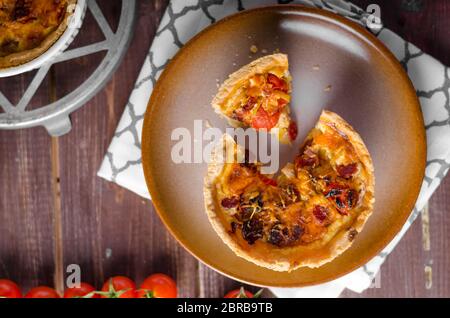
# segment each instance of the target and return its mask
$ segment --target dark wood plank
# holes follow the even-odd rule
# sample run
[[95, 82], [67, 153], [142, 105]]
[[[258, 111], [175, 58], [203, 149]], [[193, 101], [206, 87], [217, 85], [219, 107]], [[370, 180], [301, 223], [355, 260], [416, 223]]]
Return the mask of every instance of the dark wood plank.
[[[59, 140], [60, 150], [64, 254], [64, 264], [80, 264], [82, 271], [82, 279], [92, 283], [99, 287], [106, 278], [113, 275], [126, 275], [140, 281], [146, 276], [154, 272], [164, 272], [176, 278], [180, 289], [180, 295], [192, 297], [196, 294], [196, 283], [197, 261], [181, 248], [165, 229], [156, 215], [150, 202], [141, 198], [127, 190], [98, 178], [96, 174], [120, 118], [146, 54], [167, 1], [141, 1], [137, 11], [139, 15], [135, 35], [130, 48], [121, 66], [104, 90], [79, 111], [72, 115], [73, 131]], [[72, 77], [82, 77], [84, 73], [71, 69]], [[57, 65], [59, 73], [67, 72], [67, 65]], [[88, 66], [92, 62], [86, 57], [81, 63]], [[58, 91], [64, 91], [63, 83], [58, 83]], [[90, 25], [84, 26], [88, 35]]]
[[427, 296], [436, 297], [450, 297], [450, 276], [449, 272], [450, 264], [450, 258], [448, 252], [450, 249], [449, 235], [450, 231], [450, 223], [448, 215], [450, 208], [450, 176], [447, 176], [440, 188], [438, 188], [429, 204], [430, 224], [430, 251], [426, 252], [426, 258], [425, 263], [432, 268], [432, 283], [431, 287], [427, 292]]
[[40, 128], [17, 131], [0, 131], [0, 167], [1, 171], [0, 190], [0, 277], [12, 279], [21, 285], [25, 291], [32, 286], [43, 284], [53, 286], [54, 261], [53, 252], [54, 245], [53, 232], [53, 202], [51, 178], [51, 145], [47, 132]]
[[398, 34], [405, 39], [411, 42], [427, 53], [438, 59], [446, 65], [450, 65], [450, 19], [448, 18], [450, 14], [450, 2], [446, 0], [379, 0], [375, 1], [371, 0], [353, 0], [352, 2], [364, 9], [370, 4], [379, 4], [381, 11], [381, 18], [385, 26]]
[[[199, 290], [198, 297], [217, 298], [225, 296], [229, 291], [243, 287], [248, 290], [254, 293], [258, 291], [260, 288], [239, 282], [229, 278], [213, 270], [204, 264], [200, 264], [199, 269]], [[266, 292], [263, 296], [266, 297], [271, 297], [271, 294]]]

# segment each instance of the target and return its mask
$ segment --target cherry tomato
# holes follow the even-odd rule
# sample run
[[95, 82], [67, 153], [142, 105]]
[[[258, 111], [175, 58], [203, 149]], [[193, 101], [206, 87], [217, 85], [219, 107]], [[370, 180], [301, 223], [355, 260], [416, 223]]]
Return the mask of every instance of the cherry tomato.
[[22, 295], [20, 289], [18, 285], [12, 281], [5, 279], [0, 279], [0, 297], [9, 298], [22, 298]]
[[177, 289], [176, 282], [170, 277], [164, 274], [159, 273], [148, 276], [141, 285], [137, 295], [141, 298], [177, 298]]
[[130, 279], [124, 276], [116, 276], [107, 280], [104, 284], [102, 288], [101, 297], [104, 298], [134, 298], [135, 296], [136, 284]]
[[266, 129], [269, 131], [277, 124], [280, 116], [280, 113], [278, 112], [271, 116], [262, 108], [264, 107], [259, 107], [256, 114], [255, 115], [252, 120], [252, 127], [256, 129]]
[[288, 128], [288, 133], [291, 140], [292, 141], [293, 141], [297, 138], [298, 132], [298, 130], [296, 122], [292, 121], [291, 122]]
[[224, 298], [257, 298], [261, 292], [262, 291], [258, 291], [257, 296], [255, 297], [255, 295], [249, 291], [245, 290], [242, 286], [240, 289], [236, 289], [229, 292], [224, 296]]
[[59, 294], [57, 293], [55, 289], [45, 286], [40, 286], [38, 287], [32, 288], [25, 296], [25, 298], [60, 298]]
[[137, 292], [137, 290], [128, 290], [124, 292], [119, 295], [118, 298], [139, 298]]
[[139, 289], [135, 291], [136, 298], [154, 298], [153, 292], [149, 290]]
[[80, 298], [86, 296], [91, 296], [88, 298], [100, 298], [99, 294], [94, 294], [95, 288], [91, 285], [87, 283], [81, 282], [79, 287], [77, 287], [67, 288], [64, 293], [64, 298]]

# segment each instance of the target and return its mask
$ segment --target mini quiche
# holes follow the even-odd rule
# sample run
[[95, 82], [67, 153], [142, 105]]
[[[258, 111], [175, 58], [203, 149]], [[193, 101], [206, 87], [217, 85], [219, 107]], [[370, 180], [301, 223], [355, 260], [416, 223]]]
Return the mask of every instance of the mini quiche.
[[289, 107], [291, 88], [291, 77], [288, 68], [288, 57], [284, 54], [274, 54], [259, 58], [230, 75], [226, 81], [221, 85], [217, 94], [212, 101], [212, 106], [217, 113], [227, 118], [230, 125], [236, 127], [253, 128], [257, 130], [264, 129], [278, 135], [279, 140], [283, 143], [289, 143], [297, 137], [297, 128], [296, 123], [291, 120]]
[[261, 174], [259, 164], [237, 159], [245, 156], [242, 149], [226, 134], [213, 152], [204, 187], [205, 204], [208, 217], [218, 235], [237, 255], [266, 268], [278, 271], [290, 271], [304, 266], [317, 267], [329, 262], [350, 247], [355, 237], [362, 229], [373, 209], [374, 199], [374, 172], [371, 157], [361, 138], [348, 123], [332, 112], [324, 111], [315, 127], [310, 132], [293, 163], [286, 165], [276, 180]]
[[21, 65], [37, 57], [46, 51], [62, 34], [67, 27], [68, 19], [72, 13], [76, 0], [0, 0], [0, 68], [6, 68]]

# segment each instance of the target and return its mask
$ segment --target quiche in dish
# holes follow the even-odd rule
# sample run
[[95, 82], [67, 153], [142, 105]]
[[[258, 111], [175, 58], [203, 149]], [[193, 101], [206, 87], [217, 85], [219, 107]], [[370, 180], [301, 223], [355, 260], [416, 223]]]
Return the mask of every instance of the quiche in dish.
[[6, 68], [21, 65], [39, 56], [52, 46], [53, 43], [60, 37], [67, 27], [69, 17], [71, 16], [75, 7], [76, 0], [0, 0], [0, 68]]
[[286, 165], [276, 179], [260, 174], [260, 164], [246, 161], [245, 151], [239, 147], [229, 135], [224, 135], [213, 152], [204, 186], [205, 207], [212, 226], [224, 242], [238, 255], [258, 265], [278, 271], [290, 271], [303, 266], [318, 267], [332, 260], [351, 246], [355, 237], [362, 229], [373, 210], [374, 198], [374, 172], [371, 157], [361, 138], [349, 124], [336, 114], [328, 111], [323, 111], [316, 125], [310, 132], [293, 162]]
[[227, 118], [231, 126], [238, 127], [253, 128], [257, 130], [264, 129], [272, 133], [276, 133], [279, 139], [283, 143], [289, 143], [297, 137], [297, 128], [296, 123], [291, 120], [289, 107], [291, 88], [291, 77], [288, 68], [288, 57], [284, 54], [278, 53], [259, 58], [230, 75], [226, 81], [221, 85], [217, 94], [212, 101], [212, 106], [218, 114]]

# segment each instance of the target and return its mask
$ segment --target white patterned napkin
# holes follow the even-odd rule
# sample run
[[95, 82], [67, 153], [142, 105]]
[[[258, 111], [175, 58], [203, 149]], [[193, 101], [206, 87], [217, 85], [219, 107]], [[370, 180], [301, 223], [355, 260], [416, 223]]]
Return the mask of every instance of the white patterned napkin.
[[192, 0], [186, 1], [172, 0], [167, 9], [134, 88], [104, 160], [97, 175], [131, 190], [144, 197], [150, 198], [144, 178], [141, 163], [141, 132], [144, 115], [153, 86], [166, 65], [183, 44], [205, 27], [226, 16], [241, 10], [268, 4], [283, 3], [299, 3], [314, 6], [338, 13], [362, 24], [372, 30], [378, 37], [395, 55], [407, 71], [417, 91], [421, 104], [426, 127], [428, 148], [426, 174], [417, 203], [408, 220], [401, 231], [383, 251], [364, 266], [345, 276], [331, 282], [311, 287], [286, 289], [273, 287], [272, 291], [279, 297], [337, 297], [346, 288], [359, 293], [370, 287], [387, 255], [391, 252], [423, 208], [450, 168], [450, 69], [387, 29], [376, 24], [367, 24], [372, 20], [372, 16], [349, 2], [341, 0], [300, 0], [296, 1], [282, 0]]

